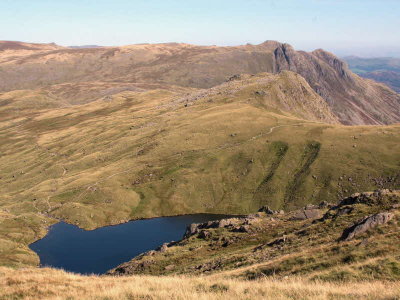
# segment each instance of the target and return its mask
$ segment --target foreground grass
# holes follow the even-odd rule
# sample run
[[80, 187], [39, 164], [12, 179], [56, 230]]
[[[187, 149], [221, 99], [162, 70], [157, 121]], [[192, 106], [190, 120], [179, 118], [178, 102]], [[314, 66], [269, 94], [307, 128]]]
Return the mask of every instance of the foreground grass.
[[400, 295], [400, 282], [378, 282], [344, 283], [310, 282], [303, 281], [297, 278], [288, 278], [284, 280], [264, 279], [250, 281], [204, 277], [166, 277], [144, 276], [114, 277], [84, 276], [68, 273], [61, 270], [49, 269], [38, 269], [32, 268], [16, 270], [2, 267], [0, 271], [0, 299], [398, 299]]

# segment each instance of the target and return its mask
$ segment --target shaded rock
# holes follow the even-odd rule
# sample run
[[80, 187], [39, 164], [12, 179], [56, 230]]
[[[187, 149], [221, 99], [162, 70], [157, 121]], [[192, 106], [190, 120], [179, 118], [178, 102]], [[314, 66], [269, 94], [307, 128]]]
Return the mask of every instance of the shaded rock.
[[266, 94], [266, 92], [262, 90], [258, 90], [260, 91], [255, 91], [255, 94], [259, 96], [265, 96]]
[[282, 245], [286, 242], [287, 242], [288, 238], [285, 236], [281, 237], [283, 238], [279, 238], [267, 244], [267, 246], [271, 246]]
[[394, 216], [394, 214], [387, 212], [383, 212], [374, 215], [368, 216], [361, 220], [361, 221], [346, 229], [344, 231], [341, 237], [341, 240], [348, 241], [354, 238], [379, 225], [381, 225], [385, 224], [391, 220]]
[[233, 231], [235, 232], [239, 232], [246, 233], [250, 232], [250, 226], [248, 225], [242, 225], [242, 226], [234, 228]]
[[239, 74], [236, 74], [232, 76], [226, 81], [232, 81], [239, 80], [243, 77]]
[[260, 212], [265, 212], [267, 214], [274, 214], [278, 213], [278, 212], [271, 209], [270, 208], [269, 206], [263, 206], [257, 211]]
[[354, 210], [354, 208], [349, 206], [345, 206], [347, 207], [339, 208], [337, 212], [337, 216], [339, 216], [349, 214]]
[[207, 239], [211, 237], [211, 233], [209, 231], [203, 230], [198, 234], [199, 239], [200, 238], [203, 239]]
[[323, 202], [319, 203], [318, 208], [322, 209], [327, 208], [329, 208], [333, 206], [333, 204], [329, 203], [326, 201], [321, 201]]

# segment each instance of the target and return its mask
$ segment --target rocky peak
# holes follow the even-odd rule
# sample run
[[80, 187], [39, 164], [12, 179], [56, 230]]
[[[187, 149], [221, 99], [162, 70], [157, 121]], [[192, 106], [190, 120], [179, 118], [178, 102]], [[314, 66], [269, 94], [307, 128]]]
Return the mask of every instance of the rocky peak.
[[330, 66], [335, 70], [336, 70], [339, 75], [343, 78], [350, 80], [352, 80], [351, 72], [348, 67], [346, 63], [338, 58], [333, 54], [329, 52], [322, 49], [318, 49], [314, 51], [313, 50], [312, 54], [322, 60]]

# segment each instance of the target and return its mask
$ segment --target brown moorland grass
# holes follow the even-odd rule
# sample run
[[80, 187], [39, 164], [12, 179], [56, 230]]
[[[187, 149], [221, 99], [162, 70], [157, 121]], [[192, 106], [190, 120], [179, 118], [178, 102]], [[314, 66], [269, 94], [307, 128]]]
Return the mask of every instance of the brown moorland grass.
[[400, 299], [400, 282], [384, 282], [380, 281], [352, 283], [331, 283], [315, 281], [312, 282], [290, 277], [280, 280], [268, 278], [251, 281], [210, 277], [166, 277], [144, 276], [115, 277], [97, 276], [83, 276], [54, 269], [40, 269], [30, 268], [17, 270], [3, 267], [0, 270], [0, 299], [116, 299]]

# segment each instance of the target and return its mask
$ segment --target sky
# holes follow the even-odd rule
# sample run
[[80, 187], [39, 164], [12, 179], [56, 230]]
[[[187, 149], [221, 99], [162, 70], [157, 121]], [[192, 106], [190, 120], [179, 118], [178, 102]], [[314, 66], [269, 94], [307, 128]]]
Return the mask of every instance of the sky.
[[340, 56], [355, 55], [367, 57], [376, 56], [393, 56], [400, 57], [400, 0], [207, 0], [69, 0], [0, 0], [0, 40], [13, 40], [29, 42], [47, 43], [54, 42], [62, 46], [81, 45], [97, 45], [110, 46], [143, 43], [182, 42], [201, 45], [224, 45], [257, 44], [267, 40], [275, 40], [293, 45], [296, 49], [308, 51], [321, 48], [331, 51]]

